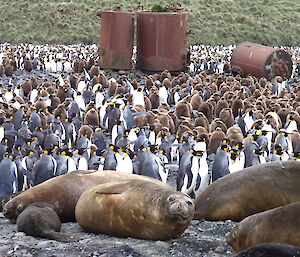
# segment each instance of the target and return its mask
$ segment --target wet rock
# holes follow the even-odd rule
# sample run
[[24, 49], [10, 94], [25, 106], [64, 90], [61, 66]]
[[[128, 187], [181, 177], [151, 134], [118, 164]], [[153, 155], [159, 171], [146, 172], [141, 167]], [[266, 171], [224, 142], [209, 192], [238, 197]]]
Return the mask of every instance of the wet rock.
[[170, 249], [171, 245], [169, 242], [163, 241], [156, 241], [156, 243], [155, 244], [160, 247], [167, 250]]
[[221, 253], [225, 252], [225, 248], [221, 246], [218, 246], [215, 250], [216, 253]]

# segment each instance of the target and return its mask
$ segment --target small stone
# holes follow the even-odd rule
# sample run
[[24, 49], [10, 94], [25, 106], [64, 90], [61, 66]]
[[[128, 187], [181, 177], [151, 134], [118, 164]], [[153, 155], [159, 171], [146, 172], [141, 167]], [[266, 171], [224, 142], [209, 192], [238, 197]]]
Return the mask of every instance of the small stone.
[[1, 241], [0, 239], [0, 245], [5, 245], [9, 243], [9, 241], [7, 240], [2, 239]]
[[23, 232], [17, 232], [17, 234], [16, 232], [14, 236], [17, 237], [23, 237], [27, 235]]
[[23, 254], [21, 252], [17, 251], [15, 251], [14, 254], [15, 257], [22, 256]]
[[215, 252], [220, 253], [224, 253], [225, 252], [225, 248], [222, 246], [218, 246], [217, 248], [216, 246]]
[[32, 257], [34, 256], [30, 253], [27, 253], [22, 256], [24, 257]]
[[38, 243], [37, 246], [39, 248], [45, 248], [50, 246], [52, 242], [53, 241], [46, 240], [48, 241], [43, 241]]
[[2, 253], [3, 251], [3, 253], [8, 251], [9, 250], [9, 246], [5, 245], [1, 246], [0, 247], [0, 253]]
[[121, 75], [126, 75], [127, 73], [127, 72], [123, 70], [119, 70], [118, 73]]
[[102, 254], [98, 257], [107, 257], [107, 254], [105, 252], [104, 254]]
[[167, 250], [170, 249], [171, 245], [170, 243], [163, 241], [156, 241], [156, 243], [155, 244], [160, 247]]

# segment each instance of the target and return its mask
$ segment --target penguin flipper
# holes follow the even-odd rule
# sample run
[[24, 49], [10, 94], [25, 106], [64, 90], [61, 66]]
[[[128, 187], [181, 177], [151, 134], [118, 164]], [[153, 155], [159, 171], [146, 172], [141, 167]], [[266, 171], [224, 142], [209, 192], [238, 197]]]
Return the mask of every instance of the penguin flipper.
[[24, 176], [28, 177], [29, 180], [33, 183], [34, 182], [34, 178], [33, 174], [29, 171], [25, 169], [23, 169], [22, 172]]
[[5, 132], [4, 130], [4, 135], [7, 136], [7, 135], [12, 136], [18, 136], [18, 132], [14, 130], [6, 130]]

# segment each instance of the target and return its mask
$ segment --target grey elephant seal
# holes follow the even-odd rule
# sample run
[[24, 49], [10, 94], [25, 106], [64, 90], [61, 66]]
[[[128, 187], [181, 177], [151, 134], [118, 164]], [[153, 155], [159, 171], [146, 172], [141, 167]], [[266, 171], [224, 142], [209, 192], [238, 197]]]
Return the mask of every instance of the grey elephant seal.
[[14, 223], [19, 215], [29, 204], [36, 202], [46, 202], [53, 206], [54, 210], [57, 214], [62, 222], [73, 221], [75, 220], [75, 207], [79, 198], [84, 191], [93, 186], [113, 181], [122, 181], [128, 179], [136, 179], [148, 181], [159, 184], [163, 187], [172, 188], [168, 185], [160, 181], [149, 177], [107, 170], [105, 171], [96, 171], [78, 170], [48, 180], [27, 190], [9, 201], [3, 206], [3, 215]]
[[194, 209], [194, 205], [190, 197], [187, 195], [148, 181], [134, 180], [113, 182], [96, 186], [91, 188], [84, 192], [77, 203], [75, 213], [77, 221], [86, 232], [101, 233], [122, 237], [131, 237], [154, 240], [166, 240], [179, 237], [183, 234], [193, 217]]
[[259, 244], [269, 242], [274, 242], [288, 244], [300, 247], [300, 221], [299, 217], [300, 209], [300, 202], [280, 207], [250, 216], [241, 221], [226, 237], [227, 242], [237, 253], [249, 247], [252, 247]]
[[300, 162], [294, 161], [288, 161], [284, 162], [273, 162], [249, 167], [224, 177], [216, 181], [207, 187], [195, 200], [195, 212], [194, 219], [200, 220], [203, 219], [211, 221], [223, 221], [228, 220], [239, 221], [252, 214], [300, 201], [300, 189], [299, 185], [300, 177]]
[[17, 218], [17, 228], [19, 232], [23, 232], [27, 235], [30, 236], [43, 238], [55, 240], [63, 242], [72, 242], [77, 241], [72, 237], [67, 235], [67, 234], [60, 232], [61, 228], [61, 223], [59, 218], [55, 212], [52, 206], [44, 202], [38, 202], [29, 205], [25, 209]]

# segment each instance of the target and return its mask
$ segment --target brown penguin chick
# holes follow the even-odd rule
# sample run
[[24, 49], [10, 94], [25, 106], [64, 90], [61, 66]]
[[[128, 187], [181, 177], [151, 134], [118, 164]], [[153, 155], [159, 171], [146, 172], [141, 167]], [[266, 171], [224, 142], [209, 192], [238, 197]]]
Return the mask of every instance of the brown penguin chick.
[[27, 59], [26, 59], [24, 63], [24, 68], [27, 72], [31, 72], [33, 68], [31, 60]]
[[241, 128], [236, 124], [227, 129], [226, 138], [228, 138], [230, 141], [230, 146], [233, 146], [237, 144], [242, 142], [244, 138], [243, 135]]
[[67, 87], [63, 86], [59, 86], [57, 91], [57, 95], [60, 100], [61, 103], [65, 101], [63, 100], [65, 100], [67, 91]]
[[1, 63], [0, 66], [0, 76], [3, 76], [5, 73], [5, 69], [3, 65]]
[[199, 107], [202, 101], [201, 92], [194, 94], [193, 95], [191, 99], [190, 103], [192, 106], [193, 110], [198, 110]]
[[175, 132], [175, 128], [174, 123], [171, 117], [166, 113], [162, 113], [159, 115], [157, 115], [157, 120], [161, 123], [163, 127], [167, 127], [170, 132], [173, 133]]
[[205, 137], [207, 141], [206, 141], [208, 144], [209, 140], [209, 134], [207, 130], [203, 127], [202, 126], [198, 126], [194, 128], [193, 131], [196, 137], [203, 137], [201, 138]]
[[5, 66], [5, 72], [6, 76], [11, 77], [12, 77], [13, 73], [13, 66], [10, 64], [9, 64]]
[[215, 113], [216, 116], [219, 117], [221, 111], [224, 109], [229, 107], [227, 100], [226, 100], [222, 97], [217, 103]]
[[290, 140], [292, 144], [294, 150], [294, 152], [297, 146], [300, 142], [300, 133], [298, 131], [294, 131], [296, 132], [289, 133], [288, 137]]
[[255, 115], [257, 119], [264, 119], [264, 114], [259, 110], [255, 110], [254, 112], [254, 116]]
[[175, 107], [175, 114], [176, 114], [178, 118], [185, 117], [191, 117], [190, 106], [186, 103], [182, 101], [180, 102], [178, 102]]
[[179, 138], [183, 138], [182, 137], [185, 132], [191, 132], [189, 133], [193, 134], [192, 130], [187, 126], [186, 126], [182, 124], [180, 124], [177, 130], [176, 134]]
[[98, 76], [94, 76], [91, 80], [91, 86], [93, 86], [100, 83], [99, 78]]
[[85, 125], [89, 125], [93, 127], [99, 127], [99, 116], [97, 111], [93, 108], [89, 110], [86, 114], [84, 118], [83, 124]]
[[196, 128], [197, 126], [201, 126], [204, 127], [208, 132], [209, 128], [209, 122], [207, 118], [202, 112], [198, 112], [198, 116], [195, 120], [195, 123], [194, 121]]
[[179, 126], [180, 122], [174, 111], [175, 110], [172, 110], [168, 112], [168, 115], [172, 118], [175, 128], [177, 128]]
[[233, 101], [231, 107], [233, 114], [234, 118], [236, 118], [238, 116], [239, 112], [239, 110], [243, 110], [244, 108], [243, 100], [238, 97], [238, 98]]
[[19, 68], [17, 68], [17, 63], [15, 59], [11, 59], [13, 60], [10, 60], [10, 63], [13, 67], [14, 72], [15, 71]]
[[115, 94], [118, 95], [123, 95], [124, 94], [126, 89], [125, 88], [123, 85], [118, 84], [117, 89], [116, 87]]
[[80, 73], [81, 74], [84, 70], [85, 69], [87, 68], [87, 62], [84, 60], [80, 60], [82, 61], [79, 61], [78, 69], [78, 73]]
[[79, 130], [78, 135], [78, 139], [82, 138], [81, 137], [81, 136], [85, 136], [90, 139], [93, 132], [93, 129], [88, 125], [82, 125]]
[[52, 85], [46, 88], [47, 92], [51, 95], [55, 95], [54, 94], [56, 95], [57, 93], [57, 89], [53, 86]]
[[199, 107], [198, 110], [198, 112], [202, 112], [207, 118], [210, 124], [212, 122], [213, 118], [213, 110], [212, 105], [207, 102], [202, 102]]
[[144, 96], [144, 100], [145, 106], [146, 111], [148, 111], [152, 109], [152, 107], [150, 99], [146, 96]]
[[195, 124], [194, 123], [190, 118], [186, 118], [184, 117], [180, 124], [182, 124], [189, 127], [190, 129], [194, 129], [195, 128]]
[[162, 86], [164, 86], [168, 89], [172, 88], [171, 87], [171, 82], [169, 78], [164, 78], [164, 80], [162, 82]]
[[50, 94], [49, 98], [51, 99], [51, 105], [52, 109], [54, 109], [61, 103], [59, 98], [55, 95], [54, 94]]
[[221, 110], [219, 116], [220, 120], [225, 124], [227, 128], [231, 127], [234, 123], [234, 119], [231, 108], [225, 108]]
[[98, 65], [93, 65], [90, 69], [89, 73], [91, 78], [98, 77], [100, 73], [100, 69], [99, 69]]
[[18, 97], [17, 95], [13, 98], [21, 104], [21, 105], [24, 104], [25, 104], [25, 102], [23, 98], [19, 96]]
[[215, 154], [218, 148], [222, 141], [222, 140], [226, 138], [225, 134], [222, 130], [222, 129], [218, 127], [216, 130], [211, 133], [210, 134], [209, 142], [207, 148], [207, 150], [209, 154], [213, 153]]
[[100, 71], [99, 78], [99, 83], [102, 84], [103, 88], [107, 88], [108, 87], [107, 83], [107, 79], [105, 75], [101, 72]]
[[160, 104], [158, 108], [157, 108], [159, 112], [166, 112], [170, 111], [170, 108], [168, 104], [166, 103], [162, 103], [161, 106]]
[[287, 117], [291, 112], [294, 109], [290, 108], [282, 108], [278, 110], [277, 115], [278, 115], [280, 119], [282, 124], [285, 124], [286, 122]]
[[60, 104], [53, 110], [53, 114], [56, 118], [57, 117], [59, 116], [61, 120], [65, 120], [67, 117], [67, 112], [64, 104]]
[[217, 129], [215, 128], [218, 128], [219, 127], [226, 135], [227, 131], [227, 126], [218, 118], [217, 118], [213, 120], [210, 126], [210, 128], [209, 132], [211, 133]]
[[151, 77], [147, 77], [145, 83], [145, 89], [151, 90], [150, 89], [153, 85], [153, 81]]
[[162, 81], [166, 78], [170, 80], [171, 82], [172, 78], [172, 77], [169, 71], [168, 70], [164, 70], [161, 74], [160, 77], [160, 81]]
[[30, 79], [31, 81], [32, 89], [37, 89], [38, 85], [39, 85], [38, 81], [36, 77], [32, 76]]
[[152, 109], [157, 109], [160, 103], [160, 101], [159, 94], [157, 90], [153, 91], [155, 90], [151, 90], [151, 92], [149, 94], [149, 98], [151, 103]]
[[36, 109], [42, 109], [40, 110], [45, 111], [47, 107], [47, 103], [46, 102], [43, 98], [39, 97], [37, 101], [36, 101], [34, 105]]
[[75, 59], [77, 60], [74, 60], [72, 67], [74, 72], [77, 73], [79, 72], [79, 60]]

